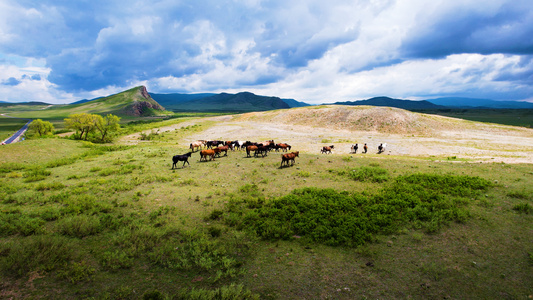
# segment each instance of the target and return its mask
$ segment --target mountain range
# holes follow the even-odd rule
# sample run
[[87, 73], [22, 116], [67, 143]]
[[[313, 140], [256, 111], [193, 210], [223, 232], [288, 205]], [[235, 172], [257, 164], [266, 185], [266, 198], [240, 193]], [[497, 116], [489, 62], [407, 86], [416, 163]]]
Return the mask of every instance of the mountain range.
[[294, 107], [309, 106], [309, 104], [297, 101], [293, 99], [282, 99], [278, 97], [262, 96], [247, 92], [242, 92], [235, 94], [224, 93], [216, 94], [211, 93], [195, 94], [162, 94], [150, 93], [153, 99], [169, 110], [176, 111], [193, 111], [200, 112], [205, 111], [236, 112], [265, 111], [269, 110], [290, 108]]
[[379, 106], [383, 106], [400, 108], [408, 110], [419, 109], [435, 109], [446, 108], [443, 106], [437, 105], [426, 100], [418, 101], [406, 100], [394, 99], [387, 97], [376, 97], [366, 100], [338, 102], [333, 103], [336, 105], [349, 105], [356, 106], [360, 105]]
[[533, 103], [516, 101], [499, 101], [484, 99], [454, 97], [440, 98], [424, 100], [411, 100], [395, 99], [387, 97], [376, 97], [366, 100], [339, 102], [332, 103], [338, 105], [359, 105], [382, 106], [386, 106], [400, 108], [410, 110], [444, 109], [515, 109], [533, 109]]
[[498, 101], [487, 99], [466, 98], [458, 97], [447, 97], [445, 98], [428, 99], [429, 102], [439, 105], [448, 107], [461, 108], [482, 108], [505, 109], [533, 109], [533, 103], [521, 101]]
[[[149, 93], [143, 85], [126, 91], [105, 97], [101, 97], [89, 100], [85, 99], [74, 102], [66, 106], [87, 106], [92, 111], [97, 111], [99, 106], [113, 107], [113, 111], [120, 114], [136, 116], [155, 115], [162, 113], [166, 110], [177, 112], [233, 112], [238, 113], [256, 111], [262, 111], [307, 106], [311, 105], [292, 99], [282, 99], [278, 97], [256, 95], [249, 92], [242, 92], [234, 94], [226, 93], [209, 93], [187, 94], [173, 93], [167, 94]], [[455, 97], [439, 98], [424, 100], [414, 100], [396, 99], [383, 96], [362, 100], [329, 103], [323, 105], [362, 105], [395, 107], [410, 110], [434, 110], [456, 108], [454, 109], [533, 109], [533, 103], [516, 101], [498, 101], [487, 99], [463, 98]], [[30, 105], [34, 104], [49, 105], [45, 103], [39, 102], [11, 103], [0, 101], [1, 106], [12, 104], [21, 104]], [[53, 105], [58, 108], [65, 105]]]

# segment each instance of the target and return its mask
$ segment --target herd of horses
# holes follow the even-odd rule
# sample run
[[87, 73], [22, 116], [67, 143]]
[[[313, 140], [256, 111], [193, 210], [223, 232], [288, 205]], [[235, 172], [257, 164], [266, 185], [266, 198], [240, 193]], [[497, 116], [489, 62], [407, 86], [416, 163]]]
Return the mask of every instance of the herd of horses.
[[[248, 157], [252, 157], [252, 152], [254, 157], [263, 157], [267, 156], [269, 152], [274, 151], [278, 152], [281, 151], [287, 152], [292, 149], [291, 145], [284, 143], [279, 143], [277, 144], [272, 140], [261, 142], [242, 141], [236, 140], [237, 141], [201, 140], [190, 143], [189, 149], [192, 151], [182, 155], [176, 155], [172, 157], [173, 163], [172, 168], [173, 170], [178, 162], [183, 162], [182, 168], [186, 163], [190, 165], [188, 160], [195, 151], [195, 150], [200, 152], [200, 161], [214, 160], [222, 154], [223, 152], [226, 157], [229, 150], [233, 151], [238, 150], [245, 150]], [[295, 165], [295, 158], [299, 156], [299, 151], [295, 152], [287, 153], [281, 155], [281, 163], [280, 167], [281, 169], [284, 165], [289, 166]], [[326, 154], [330, 154], [334, 148], [334, 144], [330, 146], [325, 146], [321, 149], [321, 153]], [[378, 147], [378, 154], [383, 153], [386, 147], [386, 143], [381, 143]], [[359, 145], [354, 143], [351, 147], [351, 153], [357, 153]], [[362, 153], [367, 153], [368, 147], [365, 142]]]
[[[182, 155], [177, 155], [173, 156], [173, 164], [172, 168], [173, 170], [178, 162], [183, 162], [182, 168], [186, 163], [190, 165], [188, 160], [195, 151], [200, 151], [200, 161], [214, 160], [222, 154], [223, 152], [226, 157], [229, 150], [246, 150], [247, 157], [252, 157], [252, 152], [254, 157], [263, 157], [267, 156], [269, 152], [274, 151], [278, 152], [281, 151], [288, 152], [293, 147], [286, 143], [281, 143], [275, 144], [273, 140], [261, 142], [241, 141], [225, 141], [213, 140], [211, 141], [200, 140], [190, 143], [189, 149], [192, 151]], [[294, 165], [295, 161], [295, 157], [298, 157], [299, 152], [292, 152], [290, 153], [282, 154], [281, 168], [285, 163], [288, 167], [290, 162]]]

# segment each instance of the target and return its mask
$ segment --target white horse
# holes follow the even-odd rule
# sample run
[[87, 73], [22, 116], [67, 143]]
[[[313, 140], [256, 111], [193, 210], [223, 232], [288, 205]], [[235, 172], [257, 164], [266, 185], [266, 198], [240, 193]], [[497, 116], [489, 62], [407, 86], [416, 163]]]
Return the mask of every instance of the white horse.
[[238, 147], [238, 149], [242, 149], [244, 144], [246, 141], [244, 141], [238, 140], [236, 144], [236, 147]]

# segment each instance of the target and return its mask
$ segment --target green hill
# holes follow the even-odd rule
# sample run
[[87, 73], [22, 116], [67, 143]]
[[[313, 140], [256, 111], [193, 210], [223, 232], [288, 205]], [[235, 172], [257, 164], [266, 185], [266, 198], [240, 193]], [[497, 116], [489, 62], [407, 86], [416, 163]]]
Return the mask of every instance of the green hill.
[[161, 115], [165, 113], [165, 108], [155, 101], [151, 97], [147, 91], [145, 86], [139, 86], [123, 92], [91, 101], [83, 103], [58, 107], [56, 108], [52, 107], [51, 110], [72, 110], [78, 112], [94, 113], [98, 114], [111, 113], [120, 116], [125, 116], [140, 117]]
[[242, 93], [232, 94], [224, 93], [180, 103], [173, 106], [173, 111], [186, 111], [203, 112], [207, 111], [228, 112], [241, 112], [264, 111], [280, 109], [291, 108], [288, 104], [278, 97], [259, 96], [249, 92], [240, 92]]
[[98, 98], [93, 100], [75, 104], [57, 105], [43, 105], [11, 104], [0, 107], [0, 113], [5, 113], [10, 116], [14, 117], [27, 118], [33, 119], [38, 118], [46, 120], [61, 120], [72, 114], [81, 113], [87, 113], [104, 115], [107, 114], [113, 114], [127, 119], [172, 114], [150, 97], [144, 86], [139, 86], [126, 91], [105, 97]]
[[361, 105], [376, 106], [380, 106], [393, 107], [410, 110], [415, 109], [432, 109], [443, 108], [443, 107], [424, 100], [420, 101], [406, 100], [394, 99], [387, 97], [375, 97], [370, 99], [366, 100], [340, 102], [332, 103], [339, 105], [352, 105], [357, 106]]

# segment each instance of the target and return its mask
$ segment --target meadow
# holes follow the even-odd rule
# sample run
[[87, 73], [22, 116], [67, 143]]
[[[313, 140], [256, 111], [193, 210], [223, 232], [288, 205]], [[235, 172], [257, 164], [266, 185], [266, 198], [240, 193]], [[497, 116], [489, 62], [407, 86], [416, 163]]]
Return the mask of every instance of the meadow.
[[457, 118], [474, 121], [492, 123], [533, 128], [533, 109], [439, 109], [437, 110], [415, 110], [422, 113], [433, 114]]
[[[178, 118], [160, 122], [132, 124], [125, 132], [148, 131], [137, 144], [98, 144], [59, 138], [33, 139], [3, 147], [0, 159], [0, 266], [1, 298], [50, 298], [59, 294], [65, 299], [356, 299], [379, 298], [527, 298], [533, 295], [533, 169], [530, 164], [480, 163], [438, 160], [420, 157], [347, 154], [323, 155], [301, 152], [294, 166], [280, 168], [280, 154], [272, 152], [263, 158], [246, 158], [245, 151], [236, 151], [212, 161], [200, 162], [196, 151], [185, 168], [171, 169], [173, 155], [186, 153], [188, 145], [180, 141], [193, 134], [200, 134], [213, 125], [208, 121], [192, 126], [179, 124], [191, 118]], [[157, 127], [177, 123], [175, 130], [160, 132]]]

